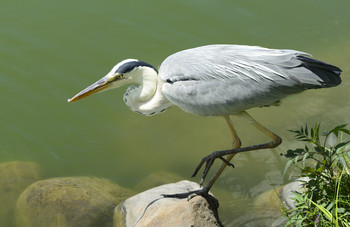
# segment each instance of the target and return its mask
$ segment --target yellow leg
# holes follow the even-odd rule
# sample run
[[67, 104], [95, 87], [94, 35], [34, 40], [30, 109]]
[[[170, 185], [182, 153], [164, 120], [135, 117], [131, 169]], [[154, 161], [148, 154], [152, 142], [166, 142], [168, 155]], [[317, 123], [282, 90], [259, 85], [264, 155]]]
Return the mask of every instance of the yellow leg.
[[225, 118], [223, 119], [225, 119], [227, 124], [228, 124], [231, 134], [233, 138], [233, 149], [236, 149], [241, 147], [241, 142], [233, 125], [231, 119], [230, 121], [230, 117], [227, 115], [223, 117]]
[[272, 139], [271, 143], [273, 147], [269, 147], [269, 148], [273, 148], [279, 145], [282, 141], [282, 139], [278, 136], [266, 128], [254, 119], [246, 112], [244, 111], [245, 112], [241, 112], [238, 116], [246, 120], [253, 126], [258, 129], [262, 132], [268, 136]]
[[[228, 115], [225, 115], [224, 118], [229, 127], [231, 134], [233, 138], [233, 145], [232, 149], [237, 149], [241, 147], [241, 142], [234, 127], [230, 118]], [[224, 162], [218, 170], [215, 175], [206, 186], [207, 187], [211, 188], [211, 187], [215, 182], [217, 179], [221, 174], [227, 165], [225, 162]], [[233, 154], [229, 154], [226, 159], [227, 163], [229, 163], [236, 154], [237, 153], [231, 153]], [[204, 178], [202, 178], [200, 182], [200, 185], [202, 185]]]
[[202, 166], [204, 162], [209, 162], [206, 160], [210, 160], [209, 165], [207, 164], [205, 168], [205, 173], [201, 180], [201, 185], [205, 177], [215, 159], [223, 156], [224, 155], [229, 155], [226, 159], [226, 164], [225, 161], [216, 173], [210, 180], [204, 188], [208, 192], [213, 185], [221, 174], [227, 165], [236, 154], [242, 152], [261, 149], [273, 148], [277, 146], [282, 142], [281, 138], [266, 128], [258, 122], [252, 118], [249, 114], [244, 111], [237, 115], [246, 120], [253, 126], [268, 136], [273, 140], [267, 143], [240, 148], [241, 143], [235, 130], [228, 116], [224, 116], [227, 122], [231, 131], [235, 143], [234, 144], [233, 149], [224, 151], [220, 151], [214, 152], [210, 155], [204, 158], [201, 163], [197, 168], [198, 170]]

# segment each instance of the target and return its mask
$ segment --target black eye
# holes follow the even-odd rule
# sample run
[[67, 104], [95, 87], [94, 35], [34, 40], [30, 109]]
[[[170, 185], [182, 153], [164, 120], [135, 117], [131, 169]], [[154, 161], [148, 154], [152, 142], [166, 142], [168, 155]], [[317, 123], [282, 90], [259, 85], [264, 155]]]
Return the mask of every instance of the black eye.
[[117, 74], [116, 77], [116, 79], [121, 79], [125, 76], [122, 74]]

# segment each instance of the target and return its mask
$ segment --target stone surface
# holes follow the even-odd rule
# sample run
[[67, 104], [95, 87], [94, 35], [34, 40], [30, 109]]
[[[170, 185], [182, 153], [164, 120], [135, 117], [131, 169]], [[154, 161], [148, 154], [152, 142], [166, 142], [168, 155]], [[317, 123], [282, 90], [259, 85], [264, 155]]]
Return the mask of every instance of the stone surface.
[[14, 216], [13, 216], [15, 204], [18, 197], [24, 189], [34, 182], [38, 180], [43, 178], [43, 172], [41, 168], [37, 164], [32, 162], [17, 161], [13, 161], [0, 164], [0, 221], [1, 226], [12, 226]]
[[294, 192], [302, 192], [302, 187], [304, 183], [309, 181], [309, 178], [307, 177], [302, 177], [295, 180], [295, 181], [283, 186], [280, 192], [280, 196], [282, 199], [286, 208], [288, 209], [292, 209], [295, 208], [295, 203], [293, 198], [294, 196]]
[[164, 226], [170, 227], [173, 226], [204, 226], [221, 226], [217, 213], [217, 209], [213, 203], [209, 203], [206, 199], [200, 196], [196, 196], [189, 200], [185, 199], [164, 198], [160, 195], [165, 194], [169, 194], [185, 192], [199, 189], [199, 185], [197, 183], [186, 181], [181, 181], [179, 182], [160, 186], [143, 192], [128, 199], [116, 207], [114, 219], [115, 218], [114, 227], [121, 226], [155, 226], [159, 227]]
[[28, 187], [20, 196], [17, 202], [16, 211], [16, 222], [17, 226], [26, 227], [56, 226], [65, 227], [82, 227], [97, 226], [101, 227], [108, 226], [112, 226], [113, 220], [113, 212], [116, 205], [128, 197], [132, 195], [132, 192], [117, 185], [108, 180], [88, 177], [68, 177], [64, 178], [56, 178], [39, 181]]

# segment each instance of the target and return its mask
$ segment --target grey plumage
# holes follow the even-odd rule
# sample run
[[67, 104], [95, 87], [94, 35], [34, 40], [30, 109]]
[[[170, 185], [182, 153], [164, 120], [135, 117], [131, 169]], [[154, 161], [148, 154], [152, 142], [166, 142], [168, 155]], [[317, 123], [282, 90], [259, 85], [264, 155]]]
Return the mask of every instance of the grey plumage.
[[165, 97], [185, 111], [200, 115], [206, 115], [217, 116], [234, 114], [253, 107], [270, 105], [288, 95], [300, 92], [306, 89], [315, 88], [332, 87], [341, 83], [340, 75], [341, 69], [310, 57], [307, 53], [291, 50], [280, 50], [249, 46], [235, 45], [211, 45], [185, 50], [174, 54], [165, 59], [159, 70], [159, 79], [166, 81], [162, 89]]

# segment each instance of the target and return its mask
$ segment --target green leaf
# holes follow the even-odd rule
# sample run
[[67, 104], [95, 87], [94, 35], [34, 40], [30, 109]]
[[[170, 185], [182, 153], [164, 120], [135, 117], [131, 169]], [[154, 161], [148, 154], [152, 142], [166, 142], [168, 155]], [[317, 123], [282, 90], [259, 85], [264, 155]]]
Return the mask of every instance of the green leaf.
[[350, 141], [345, 141], [347, 142], [342, 142], [338, 144], [333, 148], [336, 150], [337, 150], [342, 147], [349, 143]]
[[299, 155], [297, 155], [294, 159], [294, 164], [296, 165], [299, 160]]
[[305, 130], [305, 135], [308, 136], [308, 128], [306, 123]]
[[299, 149], [292, 150], [288, 150], [286, 154], [281, 153], [281, 155], [286, 157], [288, 158], [292, 158], [290, 159], [294, 158], [299, 155], [303, 154], [305, 152], [304, 150], [299, 148]]
[[318, 124], [316, 123], [314, 130], [314, 138], [317, 140], [319, 140], [319, 133], [320, 123]]
[[349, 135], [350, 135], [350, 131], [349, 130], [345, 128], [348, 124], [341, 124], [343, 125], [339, 125], [334, 128], [333, 129], [329, 131], [327, 135], [331, 134], [332, 133], [333, 133], [338, 137], [339, 132], [343, 132]]
[[338, 213], [343, 214], [341, 213], [345, 213], [346, 209], [344, 208], [338, 208]]
[[331, 203], [330, 202], [326, 208], [327, 210], [331, 210], [335, 204], [336, 203], [332, 202]]
[[314, 169], [310, 167], [306, 167], [301, 171], [304, 173], [315, 173], [316, 172], [315, 169]]
[[288, 161], [286, 165], [284, 170], [283, 175], [283, 177], [292, 163], [294, 161], [292, 159]]
[[303, 168], [305, 165], [305, 160], [309, 157], [309, 153], [305, 153], [302, 160]]
[[325, 165], [324, 164], [322, 165], [318, 168], [315, 170], [318, 172], [323, 172], [324, 168], [325, 170]]
[[317, 204], [310, 199], [308, 199], [311, 203], [317, 207], [327, 218], [328, 220], [332, 222], [332, 224], [336, 224], [337, 227], [338, 225], [337, 221], [336, 223], [335, 221], [332, 214], [326, 209], [322, 206]]

